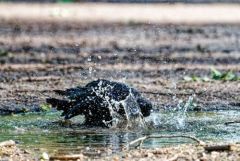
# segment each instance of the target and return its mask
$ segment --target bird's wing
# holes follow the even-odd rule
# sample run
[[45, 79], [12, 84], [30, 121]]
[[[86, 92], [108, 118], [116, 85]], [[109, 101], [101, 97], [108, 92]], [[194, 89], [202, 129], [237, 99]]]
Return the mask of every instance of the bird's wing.
[[64, 90], [54, 90], [54, 92], [60, 95], [65, 96], [71, 100], [74, 100], [79, 98], [88, 93], [87, 89], [84, 87], [77, 87], [75, 88], [71, 88]]
[[90, 82], [91, 83], [86, 84], [86, 86], [84, 87], [91, 88], [99, 88], [104, 87], [110, 85], [111, 85], [111, 81], [103, 79], [98, 79], [98, 80]]
[[112, 89], [111, 90], [110, 97], [116, 101], [121, 101], [126, 99], [130, 92], [130, 88], [126, 85], [121, 83], [115, 83]]

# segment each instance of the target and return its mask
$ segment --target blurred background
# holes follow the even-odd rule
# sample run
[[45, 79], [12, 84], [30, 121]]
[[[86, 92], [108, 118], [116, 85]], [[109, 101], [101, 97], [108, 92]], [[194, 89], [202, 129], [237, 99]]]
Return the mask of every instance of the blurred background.
[[239, 3], [240, 1], [240, 0], [2, 0], [0, 1], [15, 2], [39, 2], [43, 3], [48, 2], [109, 2], [126, 3]]

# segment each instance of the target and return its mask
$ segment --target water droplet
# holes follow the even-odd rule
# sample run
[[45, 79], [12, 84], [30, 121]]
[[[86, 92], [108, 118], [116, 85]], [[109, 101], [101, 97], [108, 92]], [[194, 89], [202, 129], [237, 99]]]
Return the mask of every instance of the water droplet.
[[92, 61], [91, 57], [88, 57], [87, 61], [90, 62]]
[[92, 67], [89, 67], [89, 74], [91, 74], [93, 69]]

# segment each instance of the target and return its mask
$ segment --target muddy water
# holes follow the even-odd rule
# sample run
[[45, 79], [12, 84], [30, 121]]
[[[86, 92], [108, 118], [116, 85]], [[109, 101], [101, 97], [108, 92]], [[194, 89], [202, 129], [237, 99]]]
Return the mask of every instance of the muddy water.
[[[0, 141], [11, 139], [17, 141], [20, 147], [33, 150], [40, 153], [44, 151], [53, 154], [65, 153], [70, 154], [79, 153], [79, 151], [88, 151], [90, 155], [92, 151], [102, 150], [108, 153], [110, 148], [111, 153], [120, 151], [123, 145], [125, 145], [131, 141], [145, 134], [174, 134], [174, 135], [178, 134], [193, 135], [205, 141], [226, 141], [224, 142], [240, 141], [240, 125], [236, 124], [226, 126], [224, 123], [230, 121], [237, 120], [240, 113], [240, 111], [193, 112], [163, 111], [153, 113], [150, 117], [145, 120], [148, 122], [148, 128], [144, 129], [133, 129], [129, 130], [123, 129], [111, 129], [89, 128], [82, 126], [81, 123], [84, 118], [80, 117], [74, 118], [72, 124], [59, 122], [61, 120], [60, 113], [52, 111], [53, 112], [41, 113], [31, 113], [18, 115], [4, 116], [0, 116]], [[145, 141], [144, 145], [145, 148], [151, 148], [184, 143], [190, 143], [190, 140], [182, 139], [153, 139]]]

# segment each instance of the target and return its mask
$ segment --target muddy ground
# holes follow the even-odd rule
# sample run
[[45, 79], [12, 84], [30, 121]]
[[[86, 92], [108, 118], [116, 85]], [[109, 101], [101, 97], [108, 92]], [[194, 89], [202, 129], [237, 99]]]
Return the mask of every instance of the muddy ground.
[[238, 75], [240, 74], [240, 57], [239, 53], [240, 29], [240, 25], [230, 25], [226, 24], [210, 25], [171, 25], [127, 23], [104, 24], [96, 23], [70, 23], [18, 21], [5, 21], [1, 21], [0, 30], [0, 72], [0, 112], [4, 114], [39, 110], [39, 107], [45, 102], [45, 98], [53, 95], [52, 90], [73, 87], [77, 85], [83, 85], [93, 79], [104, 78], [123, 81], [137, 88], [155, 103], [156, 108], [169, 108], [174, 107], [180, 99], [186, 101], [188, 97], [193, 95], [197, 109], [213, 110], [214, 109], [240, 109], [240, 85], [238, 81], [187, 82], [183, 80], [184, 76], [190, 76], [194, 75], [202, 77], [206, 76], [210, 77], [210, 69], [213, 68], [223, 71], [227, 71], [231, 70]]
[[[45, 160], [60, 161], [67, 160], [71, 161], [86, 160], [93, 160], [100, 161], [105, 160], [118, 161], [122, 160], [129, 161], [136, 160], [136, 161], [140, 160], [145, 161], [153, 160], [176, 161], [189, 161], [193, 160], [208, 161], [206, 160], [213, 161], [219, 160], [226, 161], [239, 161], [240, 157], [239, 155], [240, 151], [240, 144], [213, 144], [211, 143], [207, 145], [190, 144], [186, 145], [179, 145], [174, 147], [170, 147], [150, 149], [132, 149], [124, 150], [118, 154], [106, 155], [101, 156], [101, 151], [99, 150], [90, 154], [86, 154], [86, 152], [79, 152], [79, 154], [65, 155], [49, 155], [45, 153], [37, 157], [30, 151], [24, 150], [19, 149], [14, 142], [15, 141], [10, 140], [10, 141], [1, 142], [0, 149], [0, 160], [27, 160], [31, 161], [38, 160], [44, 161]], [[109, 148], [108, 151], [112, 151]]]

